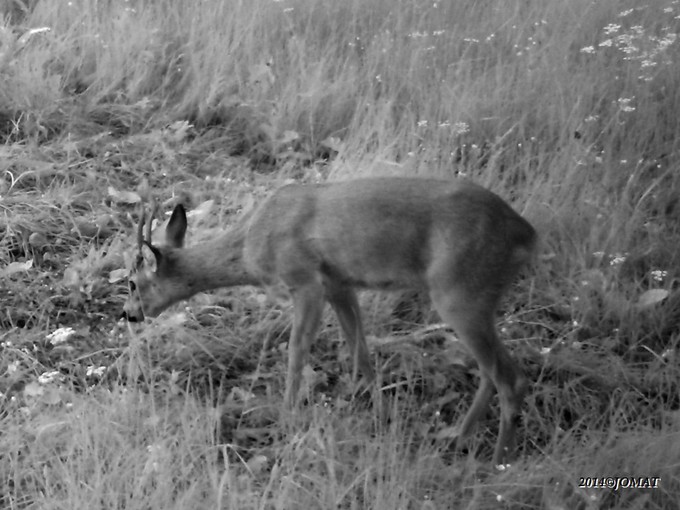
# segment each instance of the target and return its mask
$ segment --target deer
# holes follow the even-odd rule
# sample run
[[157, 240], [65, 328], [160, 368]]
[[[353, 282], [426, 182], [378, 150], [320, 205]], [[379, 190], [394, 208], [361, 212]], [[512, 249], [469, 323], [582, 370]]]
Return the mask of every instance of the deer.
[[144, 232], [145, 215], [142, 211], [137, 233], [138, 255], [129, 279], [129, 295], [122, 315], [132, 322], [158, 316], [164, 309], [205, 290], [246, 285], [286, 289], [292, 301], [293, 312], [284, 401], [289, 408], [296, 407], [302, 371], [319, 328], [325, 301], [332, 307], [351, 352], [355, 380], [359, 372], [368, 384], [376, 378], [363, 328], [356, 290], [367, 289], [386, 291], [413, 289], [428, 292], [433, 307], [473, 356], [479, 367], [480, 382], [470, 407], [455, 431], [453, 442], [468, 437], [481, 417], [486, 414], [495, 391], [499, 396], [500, 424], [492, 461], [498, 466], [515, 457], [515, 435], [529, 381], [499, 339], [494, 318], [505, 291], [534, 256], [537, 235], [532, 225], [495, 193], [468, 180], [396, 177], [376, 177], [315, 184], [290, 184], [279, 188], [225, 232], [197, 245], [183, 246], [188, 223], [184, 206], [176, 204], [165, 229], [165, 242], [155, 245], [151, 241], [151, 213]]

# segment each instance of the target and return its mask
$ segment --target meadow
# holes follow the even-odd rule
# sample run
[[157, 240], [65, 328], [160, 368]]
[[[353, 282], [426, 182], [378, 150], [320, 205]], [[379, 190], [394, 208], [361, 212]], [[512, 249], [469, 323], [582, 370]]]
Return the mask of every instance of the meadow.
[[[0, 507], [8, 509], [153, 508], [306, 509], [676, 509], [680, 498], [680, 118], [680, 1], [608, 0], [489, 0], [445, 2], [429, 0], [70, 0], [8, 1], [0, 5], [0, 452]], [[499, 332], [531, 382], [518, 432], [519, 458], [500, 468], [489, 463], [497, 432], [497, 404], [460, 452], [450, 448], [451, 429], [469, 406], [479, 378], [471, 357], [420, 296], [364, 293], [361, 304], [378, 380], [369, 395], [353, 395], [351, 358], [329, 311], [305, 372], [306, 402], [294, 416], [282, 404], [291, 309], [284, 303], [272, 303], [260, 289], [240, 288], [199, 295], [144, 325], [119, 321], [134, 253], [139, 204], [155, 199], [167, 213], [180, 201], [189, 208], [189, 243], [199, 242], [233, 223], [280, 184], [344, 179], [372, 175], [466, 177], [503, 196], [538, 229], [541, 238], [538, 258], [511, 289], [498, 314]]]

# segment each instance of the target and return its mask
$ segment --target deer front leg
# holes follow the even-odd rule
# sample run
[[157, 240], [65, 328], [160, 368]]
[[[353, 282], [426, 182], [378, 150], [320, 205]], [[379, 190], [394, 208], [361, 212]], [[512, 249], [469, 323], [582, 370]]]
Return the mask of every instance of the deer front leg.
[[493, 459], [494, 464], [504, 464], [515, 457], [516, 443], [516, 434], [517, 426], [521, 419], [521, 409], [529, 384], [526, 378], [516, 366], [504, 350], [499, 357], [505, 358], [505, 361], [499, 362], [498, 369], [492, 376], [498, 392], [501, 412], [499, 433]]
[[359, 370], [367, 383], [371, 383], [376, 376], [371, 361], [363, 329], [360, 310], [356, 294], [353, 289], [345, 286], [330, 284], [326, 285], [326, 297], [336, 314], [349, 346], [352, 358], [353, 368], [353, 380], [357, 381]]
[[324, 292], [322, 286], [316, 283], [291, 289], [294, 312], [293, 325], [288, 350], [288, 369], [284, 402], [287, 407], [291, 408], [296, 404], [300, 386], [302, 370], [305, 365], [312, 343], [318, 331], [324, 303]]
[[431, 294], [433, 303], [441, 317], [453, 328], [477, 361], [481, 375], [480, 385], [471, 407], [465, 417], [459, 430], [459, 438], [463, 438], [471, 432], [475, 425], [486, 411], [494, 388], [498, 394], [501, 414], [499, 432], [493, 459], [494, 464], [502, 464], [513, 458], [515, 451], [515, 434], [527, 385], [525, 378], [497, 336], [494, 321], [494, 312], [497, 299], [493, 294], [477, 296], [472, 292], [450, 289], [432, 289]]
[[492, 380], [482, 372], [479, 386], [472, 403], [461, 424], [458, 429], [458, 434], [460, 439], [467, 438], [473, 430], [476, 424], [487, 412], [489, 408], [490, 401], [493, 395], [495, 389]]

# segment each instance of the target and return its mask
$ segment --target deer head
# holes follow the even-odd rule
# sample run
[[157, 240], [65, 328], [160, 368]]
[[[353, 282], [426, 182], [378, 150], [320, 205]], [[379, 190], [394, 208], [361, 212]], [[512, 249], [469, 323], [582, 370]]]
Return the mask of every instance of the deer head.
[[151, 227], [155, 211], [155, 205], [145, 223], [145, 209], [141, 208], [140, 220], [137, 232], [137, 253], [134, 267], [128, 281], [129, 285], [129, 296], [124, 306], [123, 317], [132, 322], [142, 321], [146, 317], [155, 317], [172, 304], [186, 297], [186, 282], [177, 266], [177, 260], [183, 246], [187, 223], [185, 208], [181, 204], [176, 206], [165, 230], [165, 245], [152, 245]]

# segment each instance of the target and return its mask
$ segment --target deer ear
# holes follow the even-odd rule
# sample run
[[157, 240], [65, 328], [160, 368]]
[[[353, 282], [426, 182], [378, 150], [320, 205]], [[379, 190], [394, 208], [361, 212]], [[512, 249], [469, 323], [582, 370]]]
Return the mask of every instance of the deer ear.
[[162, 255], [159, 249], [155, 247], [148, 242], [145, 241], [140, 249], [144, 262], [144, 266], [149, 270], [153, 272], [157, 271], [162, 259]]
[[166, 228], [166, 240], [169, 245], [175, 248], [180, 248], [183, 246], [187, 225], [186, 213], [184, 207], [179, 203], [174, 209]]

